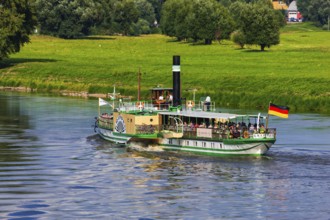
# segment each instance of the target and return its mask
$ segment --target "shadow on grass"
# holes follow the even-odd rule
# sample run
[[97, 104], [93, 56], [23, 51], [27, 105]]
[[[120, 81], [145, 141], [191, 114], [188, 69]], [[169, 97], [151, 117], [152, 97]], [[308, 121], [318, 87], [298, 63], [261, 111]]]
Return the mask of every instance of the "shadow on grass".
[[264, 53], [269, 52], [269, 50], [265, 50], [263, 51], [259, 49], [260, 50], [256, 49], [246, 49], [242, 50], [242, 52], [247, 53], [261, 53], [259, 52]]
[[113, 37], [108, 36], [110, 37], [104, 36], [85, 36], [87, 37], [82, 37], [75, 39], [71, 39], [74, 40], [117, 40], [115, 39], [117, 38]]
[[179, 43], [182, 41], [179, 41], [179, 40], [175, 38], [172, 38], [165, 41], [168, 43]]
[[10, 58], [0, 61], [0, 69], [6, 68], [14, 66], [18, 64], [27, 63], [39, 62], [42, 63], [52, 62], [56, 62], [59, 60], [51, 59], [30, 58]]

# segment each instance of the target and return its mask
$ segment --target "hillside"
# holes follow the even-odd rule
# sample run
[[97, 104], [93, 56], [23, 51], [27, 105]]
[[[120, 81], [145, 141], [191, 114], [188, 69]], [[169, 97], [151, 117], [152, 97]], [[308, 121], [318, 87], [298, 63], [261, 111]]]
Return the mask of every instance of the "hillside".
[[140, 67], [142, 74], [142, 92], [145, 98], [148, 98], [150, 88], [158, 85], [171, 86], [172, 80], [171, 68], [173, 55], [181, 55], [181, 65], [183, 97], [192, 98], [192, 93], [185, 90], [197, 88], [196, 97], [210, 95], [219, 107], [259, 108], [266, 109], [270, 100], [278, 104], [290, 106], [291, 111], [302, 111], [326, 113], [330, 113], [330, 49], [329, 32], [318, 30], [308, 24], [301, 24], [287, 25], [282, 31], [280, 44], [260, 53], [258, 46], [248, 46], [243, 50], [229, 41], [215, 42], [208, 46], [196, 44], [177, 42], [173, 39], [162, 35], [147, 35], [139, 37], [105, 36], [97, 36], [76, 40], [66, 40], [45, 36], [32, 36], [31, 43], [22, 48], [21, 52], [12, 56], [1, 64], [0, 75], [0, 86], [10, 86], [15, 87], [22, 86], [35, 88], [39, 91], [58, 92], [65, 90], [74, 91], [87, 91], [91, 93], [105, 93], [112, 92], [113, 84], [117, 84], [118, 91], [122, 94], [136, 96], [137, 90], [137, 74]]

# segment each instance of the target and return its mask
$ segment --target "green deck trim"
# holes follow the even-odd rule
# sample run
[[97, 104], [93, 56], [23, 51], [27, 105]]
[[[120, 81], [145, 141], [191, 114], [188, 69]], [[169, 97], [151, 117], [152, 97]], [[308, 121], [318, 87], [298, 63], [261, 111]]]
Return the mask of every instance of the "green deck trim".
[[238, 144], [243, 144], [257, 142], [269, 142], [274, 144], [276, 140], [275, 138], [262, 138], [258, 139], [250, 138], [244, 139], [246, 138], [234, 138], [230, 139], [216, 138], [212, 138], [202, 137], [192, 136], [182, 135], [184, 136], [180, 139], [185, 139], [203, 141], [209, 141], [222, 142], [225, 144], [231, 145]]
[[145, 111], [135, 110], [131, 110], [123, 113], [128, 114], [130, 114], [140, 116], [151, 116], [158, 115], [158, 113], [155, 109], [155, 111]]
[[[222, 153], [218, 153], [195, 151], [181, 150], [183, 151], [194, 154], [195, 155], [209, 156], [224, 157], [252, 157], [250, 156], [259, 157], [263, 155], [264, 154], [234, 154]], [[177, 150], [171, 149], [164, 149], [164, 150], [169, 152], [172, 151], [178, 152]]]
[[256, 142], [261, 143], [259, 142], [266, 143], [270, 143], [274, 144], [276, 140], [275, 138], [268, 138], [256, 139], [250, 138], [252, 139], [237, 138], [239, 139], [223, 139], [223, 143], [229, 145], [234, 145], [247, 144]]
[[165, 144], [161, 144], [159, 145], [163, 146], [180, 150], [184, 149], [201, 150], [211, 151], [218, 152], [235, 152], [246, 151], [254, 148], [258, 146], [259, 145], [256, 145], [252, 147], [244, 149], [230, 150], [232, 149], [221, 149], [205, 148], [199, 147], [183, 146], [177, 145]]
[[158, 138], [158, 137], [157, 133], [151, 134], [131, 134], [123, 133], [113, 132], [114, 135], [126, 137], [142, 138], [147, 139], [153, 139]]
[[117, 141], [115, 140], [121, 141], [125, 141], [126, 143], [129, 139], [124, 138], [114, 137], [104, 136], [103, 134], [99, 133], [99, 134], [103, 139], [111, 141]]

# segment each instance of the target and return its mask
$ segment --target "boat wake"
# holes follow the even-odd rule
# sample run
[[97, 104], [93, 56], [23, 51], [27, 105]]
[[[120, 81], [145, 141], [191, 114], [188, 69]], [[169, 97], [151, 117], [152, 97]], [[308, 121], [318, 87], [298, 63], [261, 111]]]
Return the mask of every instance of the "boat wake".
[[127, 146], [129, 150], [137, 151], [142, 152], [162, 152], [164, 151], [162, 147], [153, 142], [142, 142], [130, 141]]

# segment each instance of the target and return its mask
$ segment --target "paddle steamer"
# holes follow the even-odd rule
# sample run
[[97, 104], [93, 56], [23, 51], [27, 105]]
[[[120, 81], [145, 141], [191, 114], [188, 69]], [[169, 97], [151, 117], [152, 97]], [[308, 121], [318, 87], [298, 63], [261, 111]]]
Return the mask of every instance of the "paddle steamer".
[[173, 73], [173, 88], [155, 88], [151, 89], [152, 100], [146, 101], [134, 101], [119, 99], [113, 100], [112, 104], [102, 99], [99, 99], [99, 106], [110, 105], [112, 110], [107, 113], [99, 113], [95, 123], [95, 131], [103, 138], [113, 142], [130, 146], [140, 146], [138, 150], [159, 151], [181, 151], [199, 154], [218, 156], [223, 155], [264, 155], [276, 141], [276, 129], [272, 128], [268, 128], [268, 116], [254, 115], [247, 115], [216, 112], [215, 102], [211, 102], [209, 97], [202, 98], [197, 102], [181, 98], [180, 67], [180, 56], [174, 56], [172, 69]]

